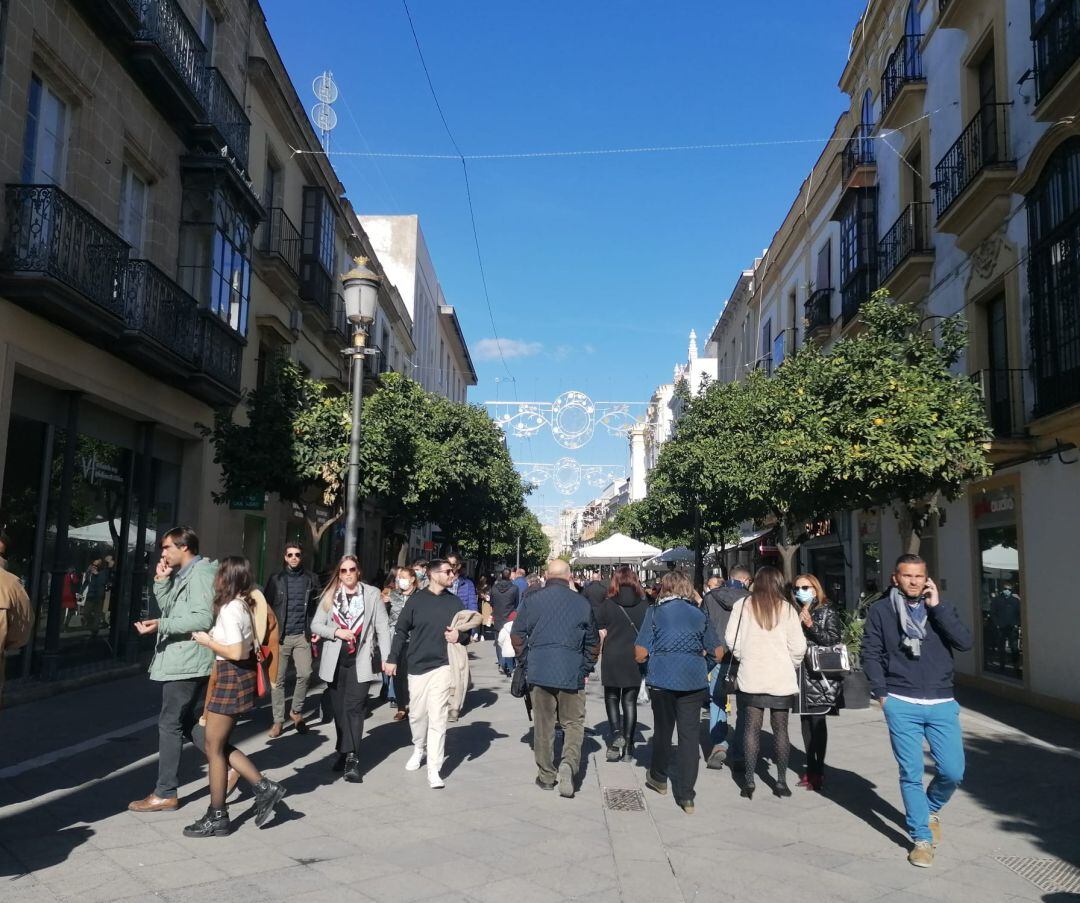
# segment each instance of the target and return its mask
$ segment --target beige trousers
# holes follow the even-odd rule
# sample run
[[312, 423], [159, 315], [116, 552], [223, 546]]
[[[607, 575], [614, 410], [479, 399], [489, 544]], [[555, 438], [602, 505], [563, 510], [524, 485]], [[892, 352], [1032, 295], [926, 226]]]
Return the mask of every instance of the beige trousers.
[[409, 720], [414, 747], [427, 753], [428, 770], [437, 773], [441, 767], [445, 756], [445, 741], [451, 693], [451, 666], [445, 665], [423, 674], [408, 676], [409, 696]]

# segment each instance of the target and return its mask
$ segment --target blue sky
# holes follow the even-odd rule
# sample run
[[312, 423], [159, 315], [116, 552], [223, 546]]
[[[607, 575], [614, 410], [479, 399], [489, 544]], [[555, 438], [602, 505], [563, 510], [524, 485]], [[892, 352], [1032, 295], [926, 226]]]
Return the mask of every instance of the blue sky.
[[[470, 400], [551, 400], [566, 390], [581, 390], [596, 400], [646, 400], [684, 356], [691, 327], [704, 339], [739, 273], [767, 245], [824, 141], [667, 153], [471, 161], [471, 184], [493, 313], [510, 374], [497, 356], [479, 275], [460, 165], [457, 161], [332, 157], [355, 207], [363, 213], [418, 213], [445, 293], [458, 311], [481, 378]], [[826, 138], [846, 102], [836, 85], [863, 0], [745, 4], [709, 2], [644, 3], [638, 0], [531, 3], [514, 0], [410, 0], [412, 16], [445, 114], [465, 155]], [[332, 70], [341, 90], [332, 150], [445, 154], [453, 151], [431, 99], [400, 0], [263, 0], [271, 31], [305, 102], [312, 79], [324, 69]], [[565, 451], [548, 434], [510, 442], [516, 460], [552, 462], [567, 454], [584, 463], [626, 464], [626, 442], [602, 433], [581, 450]], [[533, 496], [537, 505], [558, 505], [567, 498], [545, 487]], [[585, 487], [569, 498], [577, 504], [598, 492]]]

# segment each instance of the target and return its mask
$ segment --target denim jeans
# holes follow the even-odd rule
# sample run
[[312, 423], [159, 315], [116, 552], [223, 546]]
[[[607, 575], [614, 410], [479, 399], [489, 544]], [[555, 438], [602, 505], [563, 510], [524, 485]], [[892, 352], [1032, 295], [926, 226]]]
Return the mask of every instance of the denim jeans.
[[[899, 782], [906, 813], [908, 831], [913, 841], [932, 841], [928, 817], [939, 811], [948, 801], [963, 778], [965, 761], [959, 717], [960, 705], [954, 701], [928, 705], [915, 704], [888, 695], [883, 708], [889, 731], [892, 748], [899, 767]], [[936, 773], [928, 787], [924, 789], [924, 742], [928, 742]]]
[[727, 699], [723, 689], [728, 667], [727, 663], [716, 665], [709, 673], [709, 733], [713, 745], [727, 750], [729, 759], [742, 759], [742, 738], [745, 721], [743, 713], [739, 710], [735, 728], [729, 741], [729, 722], [726, 706]]

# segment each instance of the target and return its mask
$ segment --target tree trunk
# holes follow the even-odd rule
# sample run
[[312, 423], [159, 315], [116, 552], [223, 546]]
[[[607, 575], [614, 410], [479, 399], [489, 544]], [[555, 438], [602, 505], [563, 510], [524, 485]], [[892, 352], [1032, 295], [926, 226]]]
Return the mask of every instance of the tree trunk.
[[930, 517], [936, 509], [941, 494], [936, 492], [927, 497], [906, 502], [900, 509], [899, 526], [904, 554], [918, 555], [921, 547], [922, 534]]
[[778, 543], [777, 547], [780, 553], [783, 564], [783, 571], [785, 579], [789, 582], [793, 582], [795, 575], [795, 560], [800, 544]]

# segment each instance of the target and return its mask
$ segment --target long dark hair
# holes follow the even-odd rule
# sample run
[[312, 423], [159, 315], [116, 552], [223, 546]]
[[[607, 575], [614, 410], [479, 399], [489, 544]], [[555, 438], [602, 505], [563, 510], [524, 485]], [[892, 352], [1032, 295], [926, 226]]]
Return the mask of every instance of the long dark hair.
[[752, 614], [760, 626], [766, 630], [771, 630], [776, 627], [783, 607], [789, 604], [785, 578], [777, 568], [770, 566], [765, 566], [758, 569], [753, 579], [749, 604]]
[[221, 608], [236, 598], [241, 598], [249, 608], [254, 604], [251, 595], [254, 585], [250, 563], [245, 557], [230, 556], [223, 559], [215, 576], [213, 609], [215, 620]]
[[609, 598], [615, 597], [619, 594], [619, 590], [624, 586], [630, 588], [638, 598], [644, 598], [645, 595], [637, 575], [631, 567], [623, 565], [613, 572], [606, 595]]

